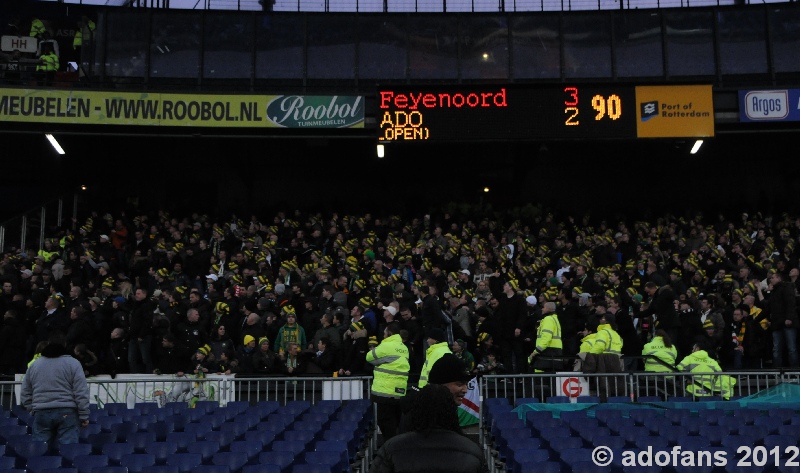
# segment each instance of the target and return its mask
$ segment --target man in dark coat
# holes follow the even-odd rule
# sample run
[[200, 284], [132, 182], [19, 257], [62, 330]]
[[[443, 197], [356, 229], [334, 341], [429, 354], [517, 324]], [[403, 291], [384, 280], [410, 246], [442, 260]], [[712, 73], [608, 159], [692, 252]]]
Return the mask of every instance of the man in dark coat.
[[789, 366], [793, 368], [798, 368], [797, 337], [797, 329], [798, 319], [796, 310], [795, 291], [793, 284], [784, 281], [784, 276], [779, 272], [775, 272], [771, 277], [772, 290], [769, 301], [770, 326], [772, 330], [773, 342], [773, 367], [778, 368], [783, 367], [784, 349], [788, 352]]

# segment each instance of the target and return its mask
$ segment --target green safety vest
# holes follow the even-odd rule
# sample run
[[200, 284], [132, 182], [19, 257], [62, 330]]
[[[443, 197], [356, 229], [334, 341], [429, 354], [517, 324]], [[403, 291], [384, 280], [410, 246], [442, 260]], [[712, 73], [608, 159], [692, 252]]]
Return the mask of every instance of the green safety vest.
[[420, 389], [428, 383], [428, 377], [431, 369], [435, 362], [439, 360], [444, 354], [452, 353], [447, 342], [441, 342], [430, 346], [426, 352], [426, 357], [425, 362], [421, 371], [420, 379], [418, 385]]
[[[677, 350], [674, 345], [670, 347], [666, 347], [663, 342], [663, 337], [657, 336], [643, 347], [642, 355], [655, 357], [667, 364], [671, 366], [675, 365], [677, 357]], [[654, 372], [672, 372], [672, 370], [656, 360], [649, 358], [645, 360], [645, 371]]]
[[687, 386], [686, 391], [695, 396], [701, 396], [712, 395], [718, 392], [725, 400], [729, 399], [736, 381], [733, 377], [722, 374], [722, 370], [717, 361], [709, 357], [706, 351], [702, 350], [698, 350], [684, 358], [677, 367], [682, 371], [694, 373], [709, 373], [692, 377], [692, 383]]
[[405, 396], [407, 389], [409, 369], [409, 352], [398, 333], [385, 339], [378, 345], [372, 348], [366, 355], [366, 361], [374, 366], [373, 381], [371, 391], [371, 395], [393, 398], [400, 398]]
[[540, 353], [549, 348], [563, 349], [561, 326], [555, 313], [546, 316], [542, 319], [537, 330], [536, 346], [535, 350]]
[[36, 67], [36, 71], [42, 71], [53, 72], [58, 71], [59, 67], [59, 58], [53, 51], [47, 54], [43, 54], [39, 59], [44, 62]]
[[621, 338], [617, 332], [612, 328], [610, 324], [605, 324], [598, 326], [592, 353], [599, 354], [612, 354], [621, 355], [621, 351], [623, 344]]

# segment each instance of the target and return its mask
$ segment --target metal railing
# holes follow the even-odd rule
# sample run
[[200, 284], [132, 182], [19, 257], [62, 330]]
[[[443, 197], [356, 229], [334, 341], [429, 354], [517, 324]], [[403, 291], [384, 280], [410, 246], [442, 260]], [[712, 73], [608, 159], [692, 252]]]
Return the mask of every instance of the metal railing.
[[[10, 249], [25, 251], [40, 250], [44, 247], [44, 240], [54, 233], [48, 231], [58, 227], [62, 227], [65, 223], [77, 217], [79, 194], [64, 195], [54, 200], [45, 203], [40, 206], [24, 212], [20, 215], [4, 222], [0, 223], [0, 253], [5, 252], [8, 245]], [[65, 209], [65, 205], [72, 208]]]
[[789, 0], [597, 0], [346, 0], [340, 1], [320, 0], [218, 0], [39, 0], [41, 1], [57, 1], [70, 4], [114, 6], [136, 8], [208, 10], [312, 12], [388, 12], [392, 13], [415, 12], [505, 12], [560, 11], [633, 10], [648, 8], [677, 8], [761, 4], [766, 3], [785, 3]]
[[[655, 397], [663, 401], [688, 398], [693, 401], [722, 399], [720, 391], [709, 390], [704, 396], [694, 396], [685, 389], [692, 385], [698, 386], [721, 375], [731, 376], [736, 381], [729, 394], [731, 398], [747, 397], [781, 384], [800, 384], [800, 373], [795, 371], [760, 371], [736, 371], [712, 373], [688, 373], [684, 372], [668, 373], [637, 372], [619, 373], [586, 373], [571, 371], [551, 373], [516, 375], [493, 375], [483, 376], [479, 383], [481, 406], [482, 410], [486, 400], [492, 398], [506, 398], [513, 406], [518, 399], [533, 398], [542, 403], [546, 402], [551, 396], [559, 396], [561, 401], [572, 402], [581, 402], [580, 398], [588, 395], [597, 397], [602, 403], [613, 396], [634, 402]], [[480, 415], [480, 440], [483, 445], [484, 423], [484, 416]], [[791, 399], [799, 403], [800, 399]]]

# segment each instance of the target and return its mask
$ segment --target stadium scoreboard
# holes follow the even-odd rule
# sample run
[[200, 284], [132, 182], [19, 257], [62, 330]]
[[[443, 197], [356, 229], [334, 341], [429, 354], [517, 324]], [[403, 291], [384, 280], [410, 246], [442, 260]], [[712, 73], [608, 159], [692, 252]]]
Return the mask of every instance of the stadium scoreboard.
[[566, 84], [557, 86], [433, 86], [382, 88], [378, 90], [378, 139], [383, 142], [486, 141], [612, 139], [633, 139], [642, 137], [695, 136], [713, 136], [713, 110], [710, 86], [668, 86], [664, 87], [596, 86], [577, 84]]

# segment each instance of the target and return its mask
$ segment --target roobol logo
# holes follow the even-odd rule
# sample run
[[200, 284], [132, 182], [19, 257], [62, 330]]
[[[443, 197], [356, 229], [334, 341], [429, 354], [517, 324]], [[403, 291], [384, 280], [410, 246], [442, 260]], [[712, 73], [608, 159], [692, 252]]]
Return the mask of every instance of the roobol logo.
[[644, 102], [640, 105], [641, 107], [641, 121], [644, 122], [658, 116], [658, 112], [659, 106], [658, 101], [653, 101], [649, 102]]

